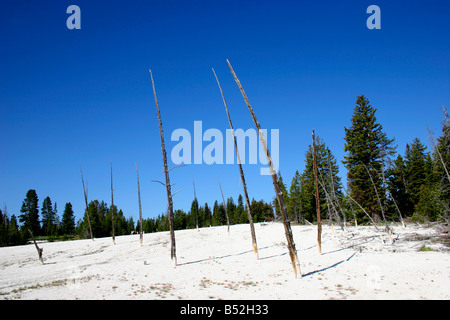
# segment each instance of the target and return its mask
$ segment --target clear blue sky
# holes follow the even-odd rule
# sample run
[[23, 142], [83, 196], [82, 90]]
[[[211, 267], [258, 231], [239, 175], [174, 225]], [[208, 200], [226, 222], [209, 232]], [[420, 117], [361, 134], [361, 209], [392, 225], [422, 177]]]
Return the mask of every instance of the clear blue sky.
[[[450, 19], [449, 0], [423, 1], [298, 1], [229, 0], [187, 1], [25, 1], [0, 2], [0, 208], [7, 206], [9, 214], [19, 215], [22, 202], [28, 189], [36, 189], [41, 204], [46, 195], [57, 202], [60, 217], [66, 202], [72, 202], [77, 220], [84, 212], [84, 201], [80, 176], [80, 166], [88, 183], [89, 200], [98, 199], [110, 203], [110, 160], [114, 167], [115, 203], [128, 216], [138, 217], [137, 187], [134, 163], [139, 165], [144, 217], [153, 217], [165, 211], [167, 204], [164, 187], [150, 180], [163, 180], [161, 151], [156, 113], [148, 68], [153, 70], [163, 123], [168, 153], [176, 143], [169, 140], [174, 129], [185, 128], [193, 133], [194, 120], [203, 120], [203, 129], [216, 128], [224, 132], [229, 126], [211, 67], [214, 67], [221, 81], [235, 128], [254, 128], [250, 115], [226, 64], [229, 59], [242, 83], [263, 128], [280, 130], [280, 169], [288, 188], [295, 171], [304, 169], [304, 153], [310, 143], [312, 128], [325, 141], [339, 161], [343, 159], [344, 127], [349, 127], [356, 96], [364, 94], [378, 110], [376, 114], [389, 138], [395, 137], [399, 153], [404, 154], [405, 145], [416, 137], [429, 146], [426, 124], [439, 136], [441, 129], [441, 105], [450, 106]], [[170, 172], [174, 191], [181, 189], [174, 199], [175, 208], [189, 210], [193, 195], [192, 180], [194, 177], [199, 203], [212, 203], [221, 197], [216, 178], [220, 178], [225, 195], [235, 198], [242, 192], [237, 165], [192, 165]], [[272, 200], [274, 193], [270, 177], [259, 175], [260, 164], [244, 166], [250, 198]], [[373, 3], [381, 8], [381, 30], [368, 30], [366, 8]], [[73, 3], [81, 8], [81, 30], [68, 30], [66, 9]], [[340, 164], [341, 176], [345, 177], [344, 166]]]

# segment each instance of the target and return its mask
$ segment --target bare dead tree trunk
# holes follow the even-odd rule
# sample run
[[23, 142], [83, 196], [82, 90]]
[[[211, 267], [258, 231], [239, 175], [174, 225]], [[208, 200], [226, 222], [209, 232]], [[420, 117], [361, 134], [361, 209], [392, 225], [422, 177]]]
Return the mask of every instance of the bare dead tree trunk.
[[224, 197], [220, 182], [218, 176], [217, 179], [221, 193], [224, 205], [227, 221], [228, 230], [228, 234], [230, 234], [230, 226], [228, 213], [227, 208], [227, 203], [226, 205]]
[[[342, 222], [339, 216], [338, 211], [332, 199], [325, 186], [326, 186], [324, 179], [320, 170], [317, 170], [319, 174], [320, 178], [318, 181], [320, 185], [323, 189], [324, 190], [327, 201], [327, 205], [329, 202], [332, 210], [331, 209], [332, 214], [333, 212], [336, 219], [337, 224], [338, 223], [341, 228], [342, 231], [344, 231], [344, 227]], [[330, 212], [330, 217], [332, 216]], [[322, 170], [324, 169], [322, 168], [321, 168]]]
[[[321, 174], [320, 173], [320, 178], [322, 179], [318, 180], [318, 181], [320, 185], [323, 189], [324, 190], [327, 201], [328, 210], [330, 211], [330, 219], [332, 222], [332, 215], [333, 211], [336, 218], [336, 222], [340, 225], [342, 231], [343, 230], [344, 231], [343, 225], [341, 221], [337, 212], [336, 206], [334, 204], [325, 186], [325, 182]], [[333, 223], [332, 226], [333, 228]]]
[[87, 191], [85, 187], [84, 180], [81, 168], [80, 169], [80, 170], [82, 182], [84, 194], [86, 208], [86, 212], [89, 228], [90, 232], [90, 236], [92, 240], [94, 240], [91, 226], [88, 207]]
[[143, 236], [142, 219], [142, 215], [141, 202], [140, 191], [139, 176], [137, 164], [137, 162], [135, 162], [136, 171], [137, 177], [138, 197], [139, 207], [139, 212], [140, 230], [140, 244], [142, 247], [143, 240]]
[[[446, 173], [447, 177], [450, 183], [450, 175], [447, 169], [446, 165], [438, 148], [435, 141], [432, 133], [428, 126], [427, 127], [428, 131], [431, 139], [433, 143], [434, 148], [438, 154], [441, 162]], [[445, 107], [444, 109], [446, 110]]]
[[375, 192], [380, 208], [385, 225], [386, 232], [387, 232], [392, 243], [391, 233], [389, 232], [391, 232], [386, 219], [383, 206], [379, 197], [377, 189], [375, 185], [372, 177], [366, 165], [364, 164], [363, 164], [368, 174], [374, 188]]
[[328, 214], [329, 219], [329, 223], [331, 226], [332, 233], [334, 234], [334, 227], [332, 215], [332, 211], [330, 205], [330, 203], [327, 191], [326, 190], [323, 186], [322, 182], [319, 181], [320, 184], [324, 190], [326, 195]]
[[193, 180], [193, 185], [194, 195], [194, 199], [196, 207], [195, 206], [196, 212], [196, 228], [199, 232], [198, 219], [198, 202], [196, 197], [196, 193], [194, 179]]
[[[319, 191], [318, 187], [317, 166], [316, 160], [315, 143], [315, 137], [314, 128], [312, 132], [313, 148], [313, 166], [314, 174], [315, 188], [316, 202], [317, 224], [318, 235], [317, 236], [318, 242], [318, 246], [319, 254], [322, 254], [321, 247], [321, 231], [322, 233], [321, 224], [320, 206]], [[331, 213], [330, 216], [331, 218]]]
[[[345, 191], [347, 196], [363, 211], [370, 220], [376, 229], [378, 231], [379, 231], [378, 226], [377, 228], [376, 224], [372, 218], [366, 211], [356, 200], [352, 198], [348, 192], [347, 193], [344, 187], [344, 191]], [[355, 220], [356, 222], [356, 218], [355, 216]]]
[[111, 210], [112, 228], [112, 234], [113, 244], [115, 244], [115, 240], [114, 221], [114, 205], [113, 188], [113, 178], [112, 161], [111, 164], [111, 200]]
[[[332, 187], [332, 190], [335, 202], [337, 203], [337, 205], [339, 208], [343, 217], [344, 224], [343, 228], [346, 228], [346, 217], [336, 193], [334, 182], [333, 173], [330, 157], [330, 153], [328, 151], [327, 157], [329, 168], [330, 175]], [[341, 227], [342, 229], [342, 224]]]
[[351, 202], [347, 200], [347, 198], [345, 198], [346, 203], [348, 201], [349, 206], [350, 205], [354, 219], [355, 227], [357, 227], [358, 226], [357, 221], [356, 214], [355, 214], [353, 206]]
[[241, 180], [243, 188], [244, 196], [246, 203], [246, 209], [250, 227], [252, 239], [253, 249], [258, 260], [259, 258], [255, 230], [252, 217], [246, 183], [245, 181], [244, 172], [241, 164], [237, 142], [234, 132], [233, 126], [231, 120], [224, 95], [219, 81], [215, 72], [213, 68], [212, 70], [213, 72], [219, 87], [224, 104], [226, 111], [233, 138], [237, 159], [237, 161], [240, 173]]
[[259, 123], [251, 106], [243, 88], [232, 67], [229, 61], [227, 60], [228, 65], [233, 76], [238, 86], [250, 112], [254, 123], [257, 129], [261, 143], [265, 152], [270, 170], [274, 187], [274, 188], [279, 205], [285, 230], [285, 233], [292, 265], [294, 271], [295, 277], [302, 277], [299, 262], [295, 245], [293, 238], [291, 227], [286, 207], [284, 203], [283, 196], [279, 186], [277, 177], [273, 165], [272, 159], [264, 136]]
[[149, 70], [151, 78], [157, 113], [158, 118], [160, 135], [163, 160], [164, 168], [165, 179], [166, 183], [165, 184], [167, 196], [168, 204], [169, 225], [171, 242], [171, 258], [175, 265], [177, 265], [176, 252], [176, 248], [174, 228], [173, 215], [173, 204], [171, 190], [171, 186], [169, 176], [169, 172], [167, 162], [167, 158], [165, 146], [164, 141], [163, 131], [161, 118], [156, 93], [154, 82], [151, 70]]
[[403, 228], [406, 228], [406, 226], [403, 219], [401, 212], [392, 194], [388, 188], [388, 190], [389, 194], [394, 203], [395, 206], [399, 214]]
[[40, 260], [42, 264], [44, 264], [43, 259], [42, 252], [43, 254], [43, 249], [38, 246], [35, 239], [33, 234], [31, 230], [29, 228], [28, 230], [31, 236], [38, 253], [39, 259]]
[[[322, 182], [321, 185], [324, 191], [326, 196], [327, 202], [330, 202], [331, 206], [336, 217], [336, 222], [340, 224], [342, 231], [343, 229], [343, 227], [336, 209], [334, 205], [333, 200], [327, 190], [325, 186], [325, 181], [323, 178], [322, 173], [320, 173], [321, 178]], [[332, 171], [331, 164], [330, 162], [328, 163], [329, 167], [331, 182], [333, 197], [334, 199], [335, 193], [334, 184]], [[321, 168], [322, 170], [324, 169], [322, 168]]]

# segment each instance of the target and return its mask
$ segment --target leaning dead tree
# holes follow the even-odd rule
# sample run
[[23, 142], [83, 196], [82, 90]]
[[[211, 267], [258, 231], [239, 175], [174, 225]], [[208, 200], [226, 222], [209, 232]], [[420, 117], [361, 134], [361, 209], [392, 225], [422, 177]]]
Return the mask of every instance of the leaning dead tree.
[[252, 216], [250, 207], [250, 203], [248, 195], [247, 188], [241, 162], [240, 160], [239, 151], [236, 138], [234, 132], [233, 126], [231, 120], [224, 95], [221, 86], [214, 69], [212, 69], [213, 72], [219, 87], [224, 104], [226, 111], [233, 138], [237, 159], [243, 190], [246, 203], [246, 209], [250, 227], [252, 239], [253, 249], [258, 260], [259, 256], [257, 246], [255, 230]]
[[83, 188], [85, 201], [86, 209], [86, 214], [88, 222], [90, 234], [91, 239], [94, 240], [91, 226], [88, 207], [87, 191], [85, 187], [84, 180], [81, 168], [80, 169], [81, 177]]
[[392, 231], [387, 222], [385, 215], [384, 209], [379, 196], [378, 192], [371, 174], [370, 173], [366, 165], [364, 164], [363, 164], [369, 176], [371, 182], [374, 188], [378, 203], [379, 204], [382, 215], [385, 225], [385, 230], [387, 233], [391, 244], [393, 243], [392, 236]]
[[384, 209], [379, 196], [376, 186], [368, 168], [365, 164], [361, 164], [365, 167], [367, 173], [374, 188], [374, 189], [377, 199], [382, 215], [384, 223], [387, 231], [389, 230], [389, 228], [385, 215]]
[[28, 231], [29, 232], [31, 236], [38, 253], [39, 259], [40, 260], [42, 264], [44, 264], [43, 259], [42, 252], [43, 254], [43, 249], [38, 246], [33, 234], [31, 230], [29, 228]]
[[314, 128], [312, 132], [313, 148], [313, 164], [314, 176], [315, 186], [316, 204], [317, 222], [317, 226], [318, 236], [317, 234], [318, 246], [319, 254], [322, 254], [321, 247], [321, 231], [322, 233], [321, 224], [320, 206], [319, 191], [318, 186], [317, 165], [316, 161], [315, 142], [315, 137]]
[[142, 215], [141, 202], [140, 191], [139, 176], [137, 164], [137, 162], [135, 162], [137, 178], [138, 195], [139, 209], [139, 220], [140, 226], [139, 230], [140, 234], [140, 245], [142, 245], [143, 241], [143, 236], [142, 219]]
[[302, 277], [299, 262], [295, 245], [293, 238], [291, 227], [289, 219], [287, 212], [287, 208], [284, 202], [282, 193], [279, 186], [277, 176], [275, 171], [273, 167], [272, 159], [267, 145], [266, 140], [262, 131], [259, 123], [251, 106], [243, 88], [232, 67], [229, 61], [227, 60], [228, 65], [233, 76], [238, 86], [250, 112], [254, 123], [258, 132], [260, 140], [267, 158], [268, 163], [276, 195], [279, 205], [285, 230], [286, 239], [289, 252], [294, 273], [296, 277]]
[[[438, 155], [442, 165], [444, 169], [446, 174], [449, 181], [450, 183], [450, 176], [449, 171], [448, 171], [444, 160], [443, 159], [440, 151], [436, 144], [435, 140], [431, 131], [427, 125], [427, 128], [428, 132], [433, 144], [434, 148], [436, 151]], [[446, 115], [447, 118], [446, 110], [443, 106], [444, 110], [444, 112]]]
[[333, 220], [332, 216], [334, 212], [334, 214], [336, 221], [344, 232], [344, 228], [335, 205], [331, 197], [326, 188], [326, 185], [320, 170], [318, 170], [320, 177], [318, 181], [320, 185], [324, 191], [326, 197], [328, 210], [329, 210], [329, 214], [331, 225], [333, 231], [333, 224], [332, 222]]
[[228, 234], [230, 234], [230, 226], [228, 213], [227, 209], [227, 205], [226, 205], [223, 193], [220, 182], [218, 176], [217, 179], [221, 193], [222, 199], [224, 204], [225, 214], [226, 212], [227, 226]]
[[356, 216], [353, 206], [352, 202], [348, 201], [347, 197], [344, 197], [344, 200], [347, 201], [345, 202], [349, 204], [353, 215], [355, 227], [358, 227], [357, 219]]
[[[329, 173], [331, 181], [333, 197], [334, 197], [334, 200], [339, 208], [343, 218], [343, 227], [341, 223], [341, 228], [343, 231], [345, 227], [346, 229], [346, 216], [338, 198], [336, 193], [334, 180], [332, 166], [330, 158], [330, 153], [328, 150], [327, 158], [329, 169]], [[337, 218], [338, 217], [337, 210], [336, 211], [335, 210]], [[331, 202], [331, 198], [330, 196], [330, 200]], [[338, 220], [339, 221], [340, 221], [339, 217]]]
[[[349, 192], [344, 188], [343, 187], [345, 194], [346, 192], [347, 197], [355, 203], [365, 214], [370, 220], [371, 222], [374, 226], [377, 231], [379, 231], [379, 230], [375, 222], [372, 218], [362, 206], [352, 197], [351, 196]], [[355, 222], [356, 220], [356, 215], [355, 217]], [[353, 208], [352, 209], [353, 211]]]
[[113, 188], [113, 178], [112, 161], [111, 163], [111, 199], [111, 210], [112, 228], [112, 236], [113, 244], [115, 244], [114, 220], [114, 205]]
[[161, 146], [163, 161], [164, 168], [165, 182], [168, 204], [168, 213], [169, 225], [171, 244], [171, 258], [175, 265], [177, 264], [176, 253], [176, 248], [174, 228], [174, 220], [173, 205], [170, 180], [169, 177], [169, 171], [167, 163], [167, 159], [166, 150], [164, 142], [162, 123], [156, 93], [154, 82], [151, 70], [149, 70], [151, 78], [156, 107], [157, 111], [157, 115], [159, 124], [160, 137], [161, 141]]
[[399, 215], [403, 228], [406, 228], [406, 225], [405, 224], [400, 210], [395, 199], [389, 189], [387, 189], [390, 197], [391, 197], [392, 200], [395, 206], [397, 211], [399, 214]]

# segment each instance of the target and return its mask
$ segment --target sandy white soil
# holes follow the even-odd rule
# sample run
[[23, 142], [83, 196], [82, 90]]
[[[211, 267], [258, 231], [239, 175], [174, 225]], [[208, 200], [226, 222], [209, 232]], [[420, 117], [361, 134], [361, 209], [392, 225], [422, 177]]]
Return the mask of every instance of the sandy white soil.
[[[259, 261], [253, 252], [249, 225], [233, 225], [229, 236], [226, 227], [216, 227], [176, 231], [177, 257], [177, 267], [170, 258], [169, 233], [163, 232], [144, 235], [143, 246], [139, 245], [139, 235], [117, 236], [115, 246], [110, 238], [47, 243], [39, 244], [43, 248], [44, 264], [40, 264], [34, 245], [0, 248], [0, 299], [252, 299], [450, 299], [450, 254], [445, 227], [422, 227], [410, 224], [406, 229], [400, 226], [394, 226], [394, 243], [390, 244], [386, 232], [376, 232], [372, 226], [349, 227], [346, 231], [328, 226], [323, 226], [322, 255], [318, 254], [316, 226], [292, 226], [303, 276], [300, 280], [294, 278], [286, 243], [283, 225], [279, 223], [255, 224], [259, 253]], [[424, 245], [432, 251], [419, 251]]]

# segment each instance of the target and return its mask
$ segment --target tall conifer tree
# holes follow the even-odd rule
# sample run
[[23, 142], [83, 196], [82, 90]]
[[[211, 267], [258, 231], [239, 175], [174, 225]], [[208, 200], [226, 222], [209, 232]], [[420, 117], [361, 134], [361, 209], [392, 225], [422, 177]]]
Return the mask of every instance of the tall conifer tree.
[[[380, 217], [380, 209], [375, 190], [376, 188], [381, 201], [383, 204], [386, 198], [386, 194], [383, 185], [382, 172], [385, 168], [384, 162], [395, 152], [394, 139], [388, 139], [386, 133], [384, 133], [382, 125], [378, 123], [375, 114], [377, 110], [371, 106], [368, 99], [363, 95], [357, 97], [356, 103], [351, 121], [351, 128], [345, 128], [345, 140], [344, 151], [348, 153], [345, 157], [343, 163], [348, 170], [348, 188], [352, 198], [356, 201], [373, 217]], [[375, 187], [373, 186], [369, 176], [368, 171], [373, 179]], [[363, 217], [364, 215], [361, 210], [358, 217]]]
[[426, 184], [428, 176], [427, 173], [427, 158], [428, 154], [425, 152], [426, 148], [420, 141], [418, 138], [415, 138], [412, 144], [407, 144], [406, 149], [405, 159], [406, 165], [406, 170], [407, 190], [411, 197], [413, 203], [416, 204], [419, 202], [420, 195], [419, 197], [420, 190], [422, 185]]
[[21, 211], [22, 215], [19, 215], [19, 222], [23, 223], [22, 228], [24, 234], [28, 234], [28, 229], [30, 229], [34, 235], [38, 235], [40, 233], [39, 214], [38, 197], [36, 191], [31, 188], [27, 193], [25, 198], [22, 204]]
[[62, 218], [62, 233], [68, 235], [70, 235], [74, 233], [75, 229], [75, 220], [72, 205], [69, 201], [65, 206]]
[[42, 231], [44, 235], [54, 235], [56, 231], [56, 215], [54, 211], [53, 210], [53, 206], [50, 197], [46, 197], [43, 202], [42, 209], [41, 207], [42, 221]]
[[299, 222], [299, 220], [300, 214], [302, 210], [301, 195], [301, 178], [299, 173], [297, 169], [291, 183], [289, 191], [289, 196], [290, 194], [288, 205], [287, 203], [288, 209], [288, 214], [291, 220], [292, 221]]

